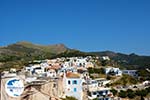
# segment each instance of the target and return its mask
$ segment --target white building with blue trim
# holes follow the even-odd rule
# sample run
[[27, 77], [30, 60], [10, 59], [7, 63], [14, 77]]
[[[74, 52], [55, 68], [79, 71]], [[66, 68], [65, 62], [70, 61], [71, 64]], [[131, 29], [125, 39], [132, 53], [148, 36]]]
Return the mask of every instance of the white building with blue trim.
[[69, 73], [64, 73], [63, 80], [64, 94], [66, 96], [70, 96], [74, 97], [79, 100], [83, 100], [82, 97], [83, 99], [83, 94], [82, 85], [83, 79], [80, 78], [80, 74], [76, 73], [68, 72]]

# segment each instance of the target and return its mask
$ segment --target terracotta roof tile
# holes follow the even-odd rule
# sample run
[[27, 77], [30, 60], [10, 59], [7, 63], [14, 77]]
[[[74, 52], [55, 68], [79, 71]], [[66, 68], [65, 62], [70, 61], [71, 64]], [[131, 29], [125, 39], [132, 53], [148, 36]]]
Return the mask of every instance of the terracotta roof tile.
[[80, 74], [69, 72], [67, 74], [66, 72], [66, 77], [69, 78], [80, 78]]

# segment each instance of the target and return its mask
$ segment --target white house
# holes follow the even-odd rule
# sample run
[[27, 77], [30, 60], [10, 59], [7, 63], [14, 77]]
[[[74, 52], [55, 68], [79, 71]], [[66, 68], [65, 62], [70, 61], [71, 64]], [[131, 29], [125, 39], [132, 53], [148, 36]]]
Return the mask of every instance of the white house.
[[49, 64], [47, 63], [42, 63], [39, 65], [43, 68], [45, 68], [49, 66]]
[[95, 80], [90, 80], [90, 82], [89, 80], [87, 84], [89, 88], [94, 88], [98, 87], [98, 82]]
[[10, 68], [10, 72], [12, 73], [16, 73], [16, 69], [14, 68]]
[[76, 66], [79, 67], [85, 67], [86, 62], [87, 64], [86, 58], [78, 59], [80, 58], [78, 58], [75, 63], [76, 63]]
[[99, 79], [95, 79], [98, 83], [99, 86], [104, 86], [109, 83], [110, 83], [110, 80], [108, 80], [104, 78], [97, 78]]
[[26, 67], [25, 66], [25, 71], [28, 72], [30, 72], [30, 74], [43, 74], [45, 71], [45, 67], [47, 67], [41, 64], [33, 64], [35, 65], [30, 65]]
[[136, 77], [138, 76], [137, 70], [122, 70], [123, 74], [127, 74], [131, 76]]
[[35, 67], [33, 71], [37, 74], [43, 74], [45, 71], [43, 68], [39, 67], [36, 68]]
[[48, 77], [53, 78], [57, 77], [55, 76], [57, 75], [55, 70], [54, 69], [50, 69], [46, 72], [47, 76]]
[[82, 87], [82, 79], [81, 79], [79, 74], [70, 72], [66, 73], [67, 74], [64, 73], [63, 81], [64, 93], [65, 96], [72, 96], [79, 100], [82, 100], [83, 96]]
[[64, 68], [70, 67], [72, 65], [71, 62], [64, 62], [63, 65]]
[[112, 74], [116, 76], [121, 76], [122, 75], [122, 71], [118, 68], [110, 67], [106, 68], [105, 69], [105, 74]]
[[144, 81], [142, 84], [146, 86], [150, 85], [150, 81]]
[[110, 60], [109, 56], [102, 56], [101, 58], [104, 60]]
[[110, 92], [110, 88], [98, 87], [96, 88], [89, 88], [88, 97], [88, 99], [92, 100], [96, 98], [98, 98], [98, 100], [113, 100], [111, 99], [112, 93]]
[[74, 67], [68, 67], [66, 68], [62, 68], [58, 70], [58, 75], [62, 76], [64, 73], [65, 72], [70, 72], [77, 73], [77, 69]]

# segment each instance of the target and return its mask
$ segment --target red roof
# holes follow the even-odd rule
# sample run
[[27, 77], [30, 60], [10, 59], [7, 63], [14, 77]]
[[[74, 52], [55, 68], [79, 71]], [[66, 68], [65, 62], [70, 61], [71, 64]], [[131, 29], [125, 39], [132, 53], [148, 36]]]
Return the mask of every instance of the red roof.
[[67, 74], [66, 72], [66, 77], [69, 78], [80, 78], [80, 74], [69, 72]]

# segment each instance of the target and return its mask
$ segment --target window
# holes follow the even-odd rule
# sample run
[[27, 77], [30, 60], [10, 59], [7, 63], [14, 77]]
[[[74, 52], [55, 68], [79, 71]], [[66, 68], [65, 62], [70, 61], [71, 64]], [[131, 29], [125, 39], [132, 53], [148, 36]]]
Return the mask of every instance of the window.
[[77, 84], [77, 81], [75, 80], [74, 79], [73, 84]]
[[71, 84], [70, 80], [69, 79], [68, 84]]
[[53, 88], [57, 87], [56, 86], [56, 84], [53, 84]]
[[74, 88], [74, 92], [77, 92], [77, 90], [78, 89]]
[[93, 95], [96, 95], [98, 93], [94, 92], [93, 91]]

